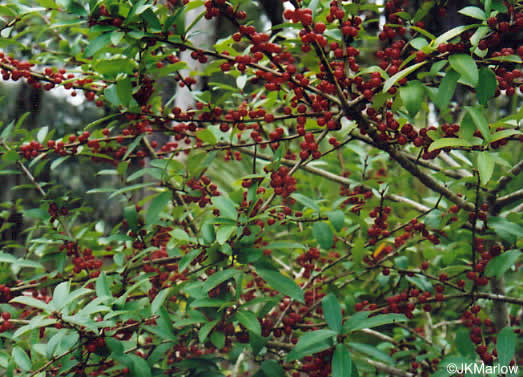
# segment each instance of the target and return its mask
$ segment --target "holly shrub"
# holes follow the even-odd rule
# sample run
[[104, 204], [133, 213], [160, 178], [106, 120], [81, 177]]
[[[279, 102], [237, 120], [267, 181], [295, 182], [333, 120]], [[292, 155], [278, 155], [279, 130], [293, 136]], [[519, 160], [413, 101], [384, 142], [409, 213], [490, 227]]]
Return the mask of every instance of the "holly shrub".
[[[8, 0], [0, 5], [0, 69], [4, 81], [20, 81], [36, 90], [77, 98], [66, 101], [69, 107], [80, 103], [97, 118], [80, 130], [57, 131], [58, 125], [31, 127], [25, 116], [7, 120], [0, 129], [1, 177], [17, 176], [10, 201], [2, 204], [2, 233], [22, 226], [15, 240], [2, 238], [0, 258], [0, 375], [5, 376], [189, 376], [194, 377], [237, 376], [460, 376], [448, 366], [472, 363], [494, 368], [490, 375], [500, 375], [521, 362], [520, 323], [523, 302], [520, 270], [523, 202], [521, 149], [523, 5], [517, 1], [362, 1], [289, 0], [272, 6], [281, 23], [262, 18], [261, 3], [238, 0]], [[69, 181], [85, 169], [96, 169], [83, 192], [75, 192], [55, 175], [65, 166], [73, 166]], [[112, 217], [101, 219], [95, 203]]]

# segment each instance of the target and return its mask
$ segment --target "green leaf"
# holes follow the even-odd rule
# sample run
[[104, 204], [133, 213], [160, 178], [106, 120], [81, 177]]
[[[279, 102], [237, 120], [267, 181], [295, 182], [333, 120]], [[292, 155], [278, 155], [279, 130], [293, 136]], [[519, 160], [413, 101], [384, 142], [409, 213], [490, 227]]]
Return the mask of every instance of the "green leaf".
[[40, 315], [32, 318], [28, 324], [24, 326], [18, 328], [13, 335], [13, 339], [17, 339], [24, 334], [33, 330], [48, 326], [53, 325], [57, 323], [57, 319], [51, 319], [47, 318], [47, 314], [45, 315]]
[[492, 155], [487, 151], [478, 153], [478, 168], [480, 179], [482, 185], [486, 185], [490, 180], [494, 171], [495, 161]]
[[140, 357], [134, 354], [130, 353], [131, 354], [125, 354], [132, 359], [132, 364], [130, 370], [131, 374], [136, 377], [152, 377], [151, 368], [147, 362], [147, 361]]
[[199, 331], [198, 335], [199, 337], [199, 341], [200, 343], [204, 343], [208, 335], [219, 321], [220, 320], [213, 320], [215, 321], [208, 322], [203, 325]]
[[126, 79], [119, 80], [116, 85], [116, 91], [121, 104], [124, 106], [128, 106], [131, 100], [132, 96], [132, 86], [131, 82], [129, 78], [124, 78]]
[[84, 56], [87, 57], [91, 57], [97, 53], [98, 51], [107, 46], [110, 44], [111, 34], [111, 32], [107, 33], [105, 33], [100, 35], [96, 38], [92, 40], [91, 41], [87, 46], [84, 52]]
[[168, 297], [171, 292], [171, 288], [166, 288], [159, 292], [153, 301], [151, 305], [151, 314], [157, 314], [162, 307], [165, 301]]
[[499, 365], [508, 366], [510, 362], [514, 356], [516, 348], [517, 336], [511, 327], [504, 327], [499, 333], [497, 337], [496, 347], [498, 356]]
[[242, 274], [242, 272], [233, 268], [229, 268], [217, 272], [210, 276], [205, 282], [202, 287], [203, 292], [208, 292], [220, 284], [238, 275]]
[[474, 87], [478, 85], [479, 74], [476, 62], [470, 55], [464, 54], [458, 54], [449, 56], [449, 62], [452, 68], [457, 72], [458, 72], [463, 79]]
[[490, 131], [487, 119], [483, 113], [483, 109], [479, 106], [473, 107], [469, 106], [465, 106], [466, 111], [468, 112], [477, 128], [481, 133], [484, 139], [488, 142], [490, 141]]
[[32, 364], [31, 360], [27, 354], [21, 347], [17, 346], [16, 345], [13, 349], [12, 354], [14, 361], [19, 368], [25, 371], [31, 371], [32, 369]]
[[141, 1], [140, 1], [133, 6], [134, 12], [135, 15], [139, 15], [143, 13], [153, 5], [151, 4], [146, 4], [147, 1], [145, 0]]
[[522, 63], [523, 59], [517, 55], [504, 55], [500, 56], [488, 58], [490, 60], [504, 62], [510, 62], [520, 64]]
[[8, 139], [15, 125], [15, 121], [11, 121], [4, 129], [0, 135], [0, 139], [4, 140]]
[[[223, 348], [225, 344], [225, 336], [223, 332], [221, 331], [215, 331], [211, 334], [210, 339], [212, 343], [218, 350]], [[218, 377], [218, 375], [214, 375], [214, 376]]]
[[96, 280], [95, 291], [96, 289], [96, 295], [99, 297], [112, 297], [112, 296], [107, 279], [107, 276], [104, 271], [102, 271], [99, 276]]
[[220, 212], [220, 216], [231, 219], [236, 219], [237, 217], [237, 213], [236, 208], [234, 202], [230, 199], [223, 196], [212, 197], [212, 201], [214, 205]]
[[428, 45], [428, 43], [426, 39], [422, 37], [418, 37], [408, 42], [417, 50], [419, 50]]
[[484, 66], [479, 70], [479, 74], [478, 85], [476, 88], [476, 94], [478, 101], [481, 105], [486, 105], [490, 98], [494, 97], [497, 85], [497, 81], [495, 73], [488, 67]]
[[492, 0], [485, 0], [484, 2], [484, 6], [485, 12], [488, 16], [489, 15], [491, 10]]
[[293, 198], [297, 201], [305, 206], [310, 208], [316, 211], [316, 212], [320, 212], [320, 209], [313, 199], [310, 198], [304, 195], [297, 193], [295, 193], [290, 196]]
[[434, 40], [433, 39], [432, 45], [436, 48], [441, 44], [446, 42], [459, 35], [468, 29], [477, 27], [477, 25], [462, 25], [454, 28], [446, 32]]
[[[490, 28], [487, 26], [480, 26], [474, 33], [470, 38], [470, 42], [472, 46], [477, 47], [480, 41], [490, 32]], [[484, 52], [480, 50], [476, 50], [475, 53], [478, 57], [479, 56]]]
[[9, 150], [2, 155], [2, 160], [10, 162], [15, 162], [19, 160], [20, 160], [20, 155], [14, 150]]
[[487, 265], [485, 269], [485, 276], [490, 277], [496, 276], [497, 278], [501, 278], [511, 267], [515, 265], [518, 260], [521, 256], [521, 252], [518, 250], [509, 250], [511, 251], [506, 251], [490, 260]]
[[49, 311], [49, 305], [44, 302], [45, 301], [37, 300], [37, 299], [30, 296], [18, 296], [9, 301], [12, 303], [17, 303], [37, 308], [47, 312]]
[[200, 249], [196, 249], [184, 255], [180, 261], [179, 266], [179, 271], [182, 272], [187, 268], [190, 264], [202, 251]]
[[237, 226], [235, 225], [224, 225], [220, 227], [219, 227], [216, 233], [216, 241], [221, 245], [225, 244], [232, 234], [237, 230]]
[[70, 281], [63, 281], [54, 288], [53, 297], [49, 305], [53, 306], [54, 309], [58, 311], [62, 309], [68, 302], [68, 297], [70, 290]]
[[340, 306], [336, 297], [332, 292], [322, 299], [322, 304], [323, 314], [328, 325], [330, 329], [340, 334], [342, 330], [342, 311]]
[[382, 92], [387, 92], [395, 83], [408, 75], [427, 63], [427, 61], [423, 61], [423, 62], [418, 63], [408, 67], [395, 74], [391, 77], [385, 81], [384, 86]]
[[277, 271], [259, 268], [257, 268], [256, 271], [259, 276], [267, 282], [269, 286], [281, 293], [290, 297], [295, 300], [299, 302], [304, 303], [304, 295], [303, 291], [295, 282], [295, 281], [283, 275]]
[[289, 353], [287, 356], [286, 361], [289, 362], [300, 359], [304, 357], [324, 350], [332, 347], [333, 343], [333, 338], [338, 334], [331, 330], [317, 330], [315, 331], [308, 332], [301, 336], [296, 345]]
[[421, 82], [417, 80], [414, 80], [409, 82], [406, 86], [400, 88], [400, 96], [410, 116], [413, 117], [417, 114], [421, 107], [421, 104], [424, 98], [424, 88]]
[[334, 210], [336, 211], [331, 211], [327, 213], [327, 215], [331, 224], [332, 224], [336, 231], [340, 231], [342, 228], [344, 224], [345, 218], [344, 212], [340, 210]]
[[462, 14], [466, 16], [481, 20], [486, 20], [487, 16], [486, 18], [485, 12], [481, 9], [477, 7], [473, 6], [468, 6], [458, 11], [458, 13]]
[[206, 223], [202, 225], [201, 229], [202, 237], [205, 243], [209, 244], [213, 243], [216, 239], [216, 235], [214, 225], [209, 223]]
[[242, 325], [249, 331], [257, 335], [261, 335], [261, 327], [256, 315], [249, 311], [238, 311], [235, 315], [236, 320]]
[[104, 95], [107, 100], [112, 104], [115, 106], [119, 106], [122, 105], [120, 98], [118, 97], [117, 88], [115, 84], [113, 84], [104, 89]]
[[473, 145], [472, 143], [464, 139], [454, 138], [442, 138], [437, 140], [436, 140], [429, 146], [428, 151], [430, 152], [436, 150], [445, 148], [450, 147], [469, 147]]
[[151, 202], [149, 207], [146, 212], [145, 221], [147, 225], [152, 225], [158, 223], [160, 219], [160, 214], [170, 201], [172, 197], [172, 193], [169, 191], [165, 191], [156, 196]]
[[[123, 194], [127, 192], [134, 191], [148, 187], [149, 187], [155, 184], [154, 182], [149, 182], [147, 183], [137, 184], [124, 187], [115, 191], [109, 195], [109, 199], [111, 199], [118, 195]], [[90, 190], [86, 193], [96, 193], [95, 188], [94, 190]]]
[[37, 134], [37, 141], [40, 143], [44, 143], [44, 142], [49, 130], [49, 127], [47, 126], [43, 126], [45, 127], [40, 128]]
[[334, 238], [334, 234], [331, 228], [326, 222], [321, 221], [319, 222], [315, 222], [313, 226], [312, 232], [314, 237], [321, 247], [325, 249], [331, 249], [333, 244]]
[[356, 314], [350, 318], [350, 323], [348, 320], [343, 329], [345, 333], [350, 331], [351, 332], [367, 328], [371, 328], [389, 324], [399, 322], [404, 322], [408, 320], [404, 315], [398, 314], [381, 314], [365, 319], [356, 317]]
[[264, 360], [261, 365], [261, 369], [265, 375], [265, 377], [284, 377], [286, 376], [285, 372], [280, 364], [274, 360]]
[[14, 255], [3, 253], [0, 252], [0, 263], [15, 263], [17, 259]]
[[107, 337], [105, 340], [107, 346], [112, 353], [117, 354], [123, 354], [124, 350], [124, 347], [122, 342], [112, 337]]
[[[112, 77], [116, 76], [119, 73], [123, 73], [132, 74], [133, 70], [136, 68], [136, 64], [132, 60], [123, 58], [113, 58], [111, 59], [101, 60], [97, 61], [94, 68], [98, 73]], [[114, 37], [115, 35], [123, 37], [124, 33], [119, 32], [116, 34], [113, 32], [112, 36]], [[117, 44], [115, 40], [111, 38], [113, 44]]]
[[514, 135], [521, 135], [522, 133], [521, 131], [513, 129], [509, 129], [511, 130], [504, 130], [496, 132], [493, 134], [490, 140], [490, 143], [492, 143], [499, 140], [507, 138]]
[[350, 354], [348, 350], [344, 344], [338, 344], [335, 349], [332, 359], [331, 365], [332, 371], [332, 377], [351, 377], [352, 373], [352, 360]]
[[457, 330], [456, 335], [456, 345], [458, 350], [461, 355], [466, 356], [473, 356], [475, 351], [475, 347], [470, 338], [470, 330], [466, 328], [462, 328]]
[[313, 20], [315, 19], [318, 9], [318, 4], [319, 6], [320, 2], [319, 0], [311, 0], [308, 6], [308, 8], [312, 10], [312, 16]]
[[305, 251], [306, 247], [303, 244], [295, 242], [289, 241], [276, 241], [270, 243], [265, 247], [268, 249], [304, 249]]
[[351, 342], [347, 344], [352, 351], [357, 351], [358, 353], [362, 353], [371, 357], [379, 361], [392, 365], [396, 362], [394, 359], [386, 353], [382, 351], [375, 346], [370, 345], [356, 342]]
[[243, 90], [244, 89], [247, 82], [248, 76], [246, 75], [241, 75], [237, 77], [236, 82], [237, 87], [241, 90]]
[[196, 132], [196, 136], [201, 140], [206, 143], [212, 145], [216, 144], [217, 140], [215, 135], [214, 134], [211, 130], [206, 128], [206, 129], [199, 130]]
[[455, 71], [451, 69], [447, 72], [445, 76], [441, 81], [437, 94], [435, 101], [435, 105], [441, 110], [446, 109], [450, 102], [454, 94], [457, 84], [459, 78], [459, 74]]
[[134, 230], [137, 229], [138, 223], [138, 217], [135, 205], [131, 205], [124, 208], [124, 218], [127, 222], [129, 227], [130, 228]]

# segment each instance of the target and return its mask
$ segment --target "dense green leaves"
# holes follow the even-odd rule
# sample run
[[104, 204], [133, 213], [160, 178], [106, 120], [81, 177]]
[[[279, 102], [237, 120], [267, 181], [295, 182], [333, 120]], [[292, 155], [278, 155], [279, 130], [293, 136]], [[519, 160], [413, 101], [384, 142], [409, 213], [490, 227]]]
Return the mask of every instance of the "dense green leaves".
[[304, 294], [301, 288], [291, 279], [281, 274], [280, 272], [272, 270], [257, 268], [256, 270], [257, 274], [265, 280], [271, 287], [275, 289], [279, 292], [292, 298], [300, 302], [304, 303]]
[[496, 90], [497, 82], [496, 77], [494, 73], [490, 68], [486, 67], [482, 67], [479, 71], [478, 78], [478, 85], [476, 88], [476, 93], [478, 101], [481, 105], [486, 105], [488, 100], [494, 96]]
[[342, 313], [341, 308], [337, 300], [336, 296], [332, 293], [328, 294], [322, 301], [322, 307], [324, 316], [327, 323], [330, 329], [337, 332], [337, 333], [341, 333], [342, 329]]
[[324, 350], [331, 347], [333, 344], [333, 338], [336, 334], [336, 332], [329, 330], [317, 330], [306, 333], [300, 337], [295, 347], [289, 353], [287, 357], [287, 362], [300, 359], [304, 357]]
[[417, 80], [414, 80], [409, 82], [407, 86], [400, 88], [400, 96], [410, 116], [413, 117], [417, 114], [421, 107], [424, 97], [424, 88], [421, 82]]
[[459, 78], [459, 74], [453, 70], [449, 70], [441, 81], [439, 88], [437, 92], [437, 95], [435, 103], [438, 108], [442, 111], [446, 109], [450, 102], [454, 94], [457, 84]]
[[396, 314], [381, 314], [368, 318], [369, 313], [360, 312], [354, 315], [350, 318], [346, 322], [343, 328], [344, 333], [351, 332], [359, 330], [366, 328], [372, 328], [397, 322], [404, 322], [408, 320], [404, 315]]
[[452, 68], [457, 72], [458, 72], [463, 80], [474, 87], [478, 84], [479, 74], [476, 62], [470, 55], [464, 54], [457, 54], [449, 56], [448, 60]]
[[[502, 254], [493, 258], [487, 265], [485, 271], [485, 275], [489, 277], [494, 277], [501, 278], [521, 257], [521, 252], [518, 250], [511, 250], [505, 252]], [[521, 234], [521, 232], [518, 233]]]
[[490, 131], [489, 126], [487, 120], [480, 107], [473, 107], [467, 106], [466, 109], [468, 113], [471, 117], [478, 130], [480, 131], [484, 139], [488, 142], [490, 139]]
[[345, 345], [342, 344], [338, 344], [335, 349], [332, 359], [332, 377], [352, 377], [352, 371], [353, 367], [352, 362], [349, 352]]
[[146, 224], [153, 224], [158, 222], [160, 213], [164, 209], [171, 199], [172, 195], [170, 192], [162, 192], [152, 200], [146, 214]]
[[517, 335], [514, 333], [513, 329], [509, 327], [504, 327], [499, 333], [497, 339], [496, 347], [499, 357], [499, 361], [500, 365], [507, 366], [510, 362], [514, 356], [516, 348]]
[[492, 155], [488, 154], [479, 154], [478, 157], [478, 172], [479, 170], [481, 184], [483, 185], [487, 184], [490, 180], [494, 171], [495, 161]]
[[[296, 372], [314, 375], [328, 372], [335, 377], [420, 374], [449, 375], [445, 366], [494, 357], [494, 363], [510, 364], [520, 350], [516, 329], [487, 314], [519, 312], [522, 225], [520, 184], [521, 104], [521, 51], [514, 45], [522, 9], [499, 0], [485, 0], [456, 9], [451, 2], [423, 1], [414, 9], [398, 2], [308, 0], [271, 8], [266, 2], [228, 1], [6, 0], [0, 6], [0, 64], [2, 80], [16, 85], [0, 85], [0, 175], [3, 183], [0, 207], [0, 376], [97, 375], [221, 377], [249, 373], [257, 377], [283, 377]], [[438, 19], [467, 21], [444, 32]], [[503, 277], [503, 289], [493, 283]]]
[[325, 222], [316, 222], [313, 226], [313, 235], [321, 247], [325, 249], [331, 249], [334, 239], [334, 234], [331, 229], [329, 225]]
[[415, 71], [422, 66], [427, 63], [426, 61], [424, 62], [417, 63], [402, 70], [386, 80], [383, 86], [383, 92], [386, 92], [394, 85], [400, 80]]
[[235, 316], [239, 323], [243, 325], [247, 330], [257, 335], [261, 335], [261, 328], [260, 324], [258, 320], [254, 314], [248, 311], [238, 311]]

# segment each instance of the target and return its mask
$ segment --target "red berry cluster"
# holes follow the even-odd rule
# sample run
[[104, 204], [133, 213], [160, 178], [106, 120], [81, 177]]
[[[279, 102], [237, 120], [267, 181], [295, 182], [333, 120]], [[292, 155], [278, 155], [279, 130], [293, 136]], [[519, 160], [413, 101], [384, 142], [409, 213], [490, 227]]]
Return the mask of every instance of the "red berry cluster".
[[300, 377], [304, 372], [307, 376], [314, 377], [326, 377], [330, 376], [332, 371], [331, 362], [333, 354], [333, 350], [331, 347], [330, 349], [317, 353], [311, 356], [304, 357], [303, 361], [303, 365], [299, 368], [299, 372], [294, 372], [292, 377]]
[[487, 285], [489, 280], [484, 274], [486, 266], [490, 260], [497, 256], [501, 254], [503, 250], [500, 244], [493, 244], [487, 252], [484, 245], [483, 239], [477, 238], [474, 241], [476, 250], [481, 256], [480, 260], [473, 266], [471, 270], [466, 273], [466, 277], [477, 285], [479, 286], [483, 286]]
[[374, 219], [374, 224], [368, 228], [368, 235], [371, 237], [369, 241], [370, 244], [374, 244], [380, 236], [384, 238], [388, 237], [391, 233], [387, 230], [388, 228], [388, 223], [386, 223], [388, 216], [392, 210], [390, 206], [384, 207], [377, 207], [372, 210], [369, 214], [370, 217]]
[[67, 208], [63, 207], [59, 208], [57, 204], [53, 202], [49, 204], [48, 212], [51, 217], [50, 221], [52, 222], [57, 218], [60, 216], [67, 216], [69, 212]]
[[12, 297], [11, 295], [11, 291], [9, 287], [2, 284], [0, 284], [0, 303], [6, 303], [10, 301]]
[[39, 155], [40, 151], [43, 147], [43, 145], [36, 141], [31, 141], [30, 143], [21, 145], [20, 147], [20, 151], [24, 157], [24, 158], [28, 159], [32, 159], [37, 157]]
[[440, 243], [439, 239], [439, 235], [435, 233], [430, 233], [426, 228], [425, 224], [420, 222], [415, 218], [410, 221], [410, 223], [403, 229], [405, 230], [403, 234], [396, 236], [394, 241], [395, 247], [399, 247], [405, 244], [406, 241], [415, 235], [416, 232], [421, 234], [424, 238], [428, 240], [432, 243], [436, 245]]
[[314, 135], [312, 133], [308, 132], [304, 135], [304, 140], [300, 145], [301, 150], [299, 155], [302, 160], [306, 160], [311, 154], [313, 159], [317, 159], [321, 157], [321, 153], [318, 149], [318, 145], [315, 141]]
[[348, 198], [342, 202], [340, 206], [343, 209], [349, 205], [353, 205], [350, 212], [358, 213], [365, 204], [373, 195], [372, 191], [362, 186], [357, 186], [352, 190], [350, 190], [350, 187], [345, 185], [340, 188], [340, 196], [344, 196]]
[[476, 215], [476, 211], [469, 212], [468, 217], [470, 222], [474, 222], [476, 220], [480, 220], [486, 222], [487, 220], [488, 214], [488, 210], [489, 208], [487, 203], [482, 203]]
[[[230, 5], [226, 3], [226, 0], [207, 0], [204, 4], [206, 11], [204, 17], [209, 20], [213, 18], [218, 17], [221, 15], [231, 18], [234, 18], [239, 21], [246, 19], [247, 15], [245, 11], [236, 10]], [[184, 4], [187, 1], [187, 0], [184, 0]]]
[[91, 270], [90, 275], [92, 278], [97, 277], [100, 273], [100, 269], [102, 266], [102, 260], [95, 258], [90, 248], [86, 248], [82, 250], [77, 243], [69, 241], [64, 243], [65, 244], [60, 245], [60, 251], [66, 250], [66, 254], [73, 257], [72, 261], [73, 263], [73, 272], [77, 274], [84, 270], [89, 273], [89, 270]]
[[198, 195], [194, 194], [186, 194], [182, 195], [183, 199], [188, 203], [197, 203], [203, 209], [207, 204], [211, 203], [211, 197], [219, 196], [220, 194], [216, 185], [206, 176], [202, 175], [199, 179], [195, 178], [191, 178], [187, 183], [187, 186], [192, 190], [200, 192]]
[[[56, 87], [56, 85], [62, 85], [67, 90], [72, 89], [73, 87], [88, 91], [85, 94], [87, 100], [92, 101], [95, 97], [94, 91], [98, 89], [98, 85], [94, 84], [91, 78], [70, 81], [75, 77], [73, 73], [66, 74], [66, 70], [63, 68], [58, 69], [49, 67], [45, 68], [43, 72], [37, 73], [30, 70], [34, 67], [33, 63], [18, 60], [6, 55], [0, 51], [0, 63], [3, 67], [0, 71], [3, 80], [7, 81], [10, 80], [17, 81], [21, 78], [24, 78], [28, 84], [36, 89], [43, 89], [48, 91]], [[76, 97], [76, 92], [72, 91], [71, 95]]]
[[462, 321], [465, 326], [471, 329], [470, 339], [474, 343], [479, 345], [476, 348], [476, 352], [485, 363], [492, 363], [495, 354], [494, 352], [490, 354], [487, 352], [488, 348], [487, 347], [489, 338], [484, 335], [484, 331], [488, 334], [494, 334], [496, 330], [494, 322], [488, 318], [482, 320], [479, 315], [481, 308], [477, 305], [473, 305], [470, 309], [464, 312], [461, 318]]
[[10, 322], [11, 314], [8, 312], [3, 312], [2, 314], [1, 312], [2, 323], [0, 323], [0, 333], [8, 331], [14, 328], [14, 323], [12, 322]]
[[106, 344], [105, 339], [102, 337], [97, 337], [99, 338], [92, 339], [88, 341], [85, 345], [85, 348], [87, 352], [92, 353], [96, 353], [101, 351], [105, 348]]
[[290, 20], [294, 23], [300, 23], [304, 26], [308, 26], [312, 25], [313, 20], [312, 15], [312, 10], [308, 8], [299, 8], [294, 10], [288, 9], [286, 9], [283, 14], [286, 19]]
[[[499, 90], [503, 90], [507, 96], [513, 96], [516, 92], [516, 88], [519, 87], [521, 93], [523, 93], [523, 75], [520, 69], [507, 70], [507, 69], [503, 67], [498, 67], [495, 71], [496, 77], [498, 82], [498, 86]], [[506, 53], [513, 53], [513, 49], [507, 49]]]
[[319, 249], [315, 248], [310, 248], [308, 251], [300, 255], [296, 260], [297, 263], [304, 268], [303, 277], [308, 279], [310, 277], [316, 266], [315, 266], [314, 262], [320, 259], [320, 253]]
[[280, 166], [278, 170], [271, 173], [271, 179], [270, 186], [274, 188], [274, 194], [287, 198], [291, 194], [296, 191], [296, 179], [293, 177], [288, 175], [289, 169], [285, 166]]

